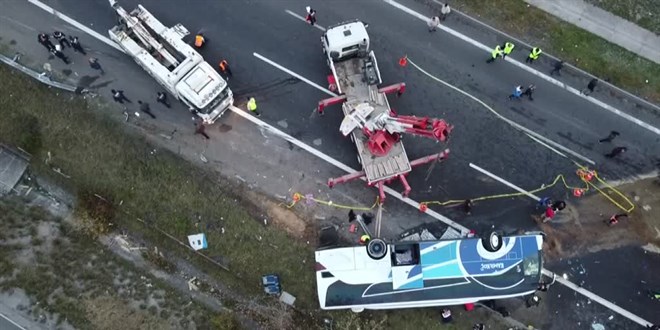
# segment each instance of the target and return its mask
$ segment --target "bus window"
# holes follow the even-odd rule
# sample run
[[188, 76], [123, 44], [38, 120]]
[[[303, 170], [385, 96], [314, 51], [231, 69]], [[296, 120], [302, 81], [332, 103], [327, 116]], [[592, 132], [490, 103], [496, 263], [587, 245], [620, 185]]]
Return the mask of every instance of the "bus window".
[[400, 266], [415, 265], [419, 263], [419, 244], [396, 244], [391, 246], [392, 252], [391, 254], [392, 258], [392, 266]]

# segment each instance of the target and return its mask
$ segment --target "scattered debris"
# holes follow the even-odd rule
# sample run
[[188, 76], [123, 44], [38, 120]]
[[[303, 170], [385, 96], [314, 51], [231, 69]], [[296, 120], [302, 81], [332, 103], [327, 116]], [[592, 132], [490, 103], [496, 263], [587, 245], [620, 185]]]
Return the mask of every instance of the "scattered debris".
[[197, 250], [206, 249], [208, 246], [205, 234], [201, 233], [200, 234], [190, 235], [188, 237], [189, 243], [192, 248], [197, 251]]
[[281, 295], [282, 292], [280, 283], [279, 276], [275, 274], [268, 274], [263, 276], [262, 277], [262, 285], [264, 290], [267, 294], [277, 296]]
[[282, 292], [279, 298], [280, 301], [290, 306], [293, 306], [295, 302], [296, 298], [292, 295], [287, 292], [283, 291], [285, 292]]
[[188, 281], [188, 285], [189, 291], [199, 291], [199, 288], [197, 282], [196, 284], [197, 279], [195, 276]]

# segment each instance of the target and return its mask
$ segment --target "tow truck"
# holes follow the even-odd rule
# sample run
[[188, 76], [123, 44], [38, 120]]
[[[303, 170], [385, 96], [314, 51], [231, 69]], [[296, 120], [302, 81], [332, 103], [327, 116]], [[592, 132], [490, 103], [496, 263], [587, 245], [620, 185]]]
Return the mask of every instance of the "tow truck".
[[141, 5], [129, 13], [114, 0], [109, 0], [110, 5], [117, 13], [119, 23], [108, 31], [111, 39], [115, 42], [164, 88], [183, 103], [207, 124], [213, 124], [233, 103], [233, 94], [226, 81], [203, 58], [197, 51], [182, 39], [191, 33], [181, 24], [177, 24], [171, 27], [167, 27]]
[[340, 126], [341, 133], [355, 143], [358, 154], [357, 158], [363, 170], [327, 180], [330, 187], [356, 179], [365, 179], [369, 186], [377, 186], [379, 190], [379, 198], [381, 205], [385, 200], [384, 185], [398, 179], [404, 187], [403, 196], [407, 197], [411, 190], [405, 176], [416, 166], [445, 159], [449, 153], [449, 149], [410, 162], [401, 139], [402, 134], [411, 134], [445, 141], [453, 127], [443, 120], [434, 118], [398, 115], [390, 107], [386, 94], [395, 93], [400, 96], [405, 92], [405, 82], [379, 88], [382, 81], [375, 53], [369, 49], [370, 41], [367, 31], [367, 25], [359, 20], [334, 25], [328, 28], [321, 38], [322, 47], [332, 74], [328, 75], [329, 86], [340, 95], [322, 100], [318, 104], [318, 111], [322, 116], [325, 108], [341, 102], [344, 118]]

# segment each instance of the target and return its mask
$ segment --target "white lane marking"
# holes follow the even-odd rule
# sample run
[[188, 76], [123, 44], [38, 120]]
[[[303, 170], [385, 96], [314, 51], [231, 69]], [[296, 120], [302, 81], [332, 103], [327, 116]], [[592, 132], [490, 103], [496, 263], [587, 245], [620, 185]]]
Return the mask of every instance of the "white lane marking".
[[[291, 143], [309, 152], [319, 158], [349, 173], [353, 173], [357, 170], [355, 170], [325, 154], [320, 151], [309, 146], [274, 127], [246, 113], [242, 110], [234, 106], [230, 106], [232, 111], [265, 129], [275, 133]], [[563, 279], [559, 282], [576, 291], [588, 297], [598, 297], [598, 299], [592, 298], [592, 300], [599, 302], [604, 306], [642, 325], [649, 325], [651, 324], [624, 309], [610, 303], [593, 293], [585, 289], [575, 290], [578, 286], [569, 281]], [[292, 71], [256, 53], [252, 53], [258, 58], [293, 76], [330, 95], [337, 95], [325, 89]], [[463, 233], [469, 232], [469, 229], [438, 213], [430, 209], [427, 209], [427, 214], [459, 230]], [[516, 190], [524, 193], [535, 200], [540, 200], [538, 197], [507, 181], [475, 165], [470, 163], [471, 168], [479, 169], [484, 173]], [[403, 198], [401, 194], [386, 186], [385, 192], [409, 205], [419, 209], [420, 203], [408, 198]], [[544, 273], [552, 274], [552, 272], [546, 269], [542, 269]]]
[[[271, 131], [276, 133], [292, 143], [320, 158], [350, 173], [356, 171], [313, 148], [295, 139], [287, 134], [264, 122], [245, 113], [240, 109], [232, 105], [230, 108], [232, 111], [256, 124], [261, 125]], [[566, 280], [558, 279], [559, 282], [576, 291], [592, 299], [642, 325], [651, 325], [650, 323], [623, 309], [606, 301], [598, 296]], [[43, 9], [52, 13], [61, 19], [87, 33], [105, 43], [123, 52], [120, 48], [109, 39], [101, 35], [72, 19], [60, 13], [36, 0], [27, 0]], [[254, 52], [255, 56], [287, 73], [288, 73], [331, 95], [335, 96], [337, 95], [279, 65], [263, 57]], [[433, 210], [429, 209], [425, 213], [455, 228], [460, 230], [464, 233], [470, 230]], [[384, 190], [392, 196], [418, 209], [421, 204], [409, 198], [404, 198], [397, 192], [386, 186]], [[552, 274], [549, 270], [543, 269], [544, 274]], [[25, 330], [21, 326], [21, 330]]]
[[[650, 102], [630, 92], [610, 83], [605, 81], [594, 75], [569, 63], [564, 63], [564, 67], [569, 67], [578, 72], [590, 78], [598, 78], [603, 83], [620, 92], [624, 93], [638, 101], [643, 103], [660, 111], [660, 106]], [[511, 40], [515, 41], [516, 44], [520, 44], [531, 49], [533, 46], [503, 31], [496, 28], [476, 19], [475, 18], [453, 8], [452, 7], [452, 12], [460, 15], [503, 36]], [[551, 54], [545, 53], [545, 56], [550, 58], [556, 61], [560, 61], [561, 59]], [[443, 4], [443, 2], [436, 0], [432, 0], [439, 4]]]
[[[256, 125], [261, 129], [268, 131], [277, 136], [293, 144], [315, 156], [348, 173], [354, 173], [358, 171], [346, 165], [326, 154], [314, 148], [261, 120], [247, 113], [243, 110], [232, 105], [229, 109], [238, 115], [250, 121]], [[463, 234], [467, 234], [469, 229], [438, 213], [432, 210], [427, 209], [426, 213], [450, 226], [462, 231]], [[399, 200], [418, 209], [419, 209], [420, 203], [409, 198], [404, 197], [398, 192], [385, 185], [384, 191]]]
[[[560, 276], [556, 276], [556, 280], [563, 285], [581, 294], [590, 299], [599, 303], [605, 307], [643, 326], [652, 325], [652, 324], [640, 317], [622, 308], [590, 291], [583, 288], [567, 280]], [[528, 192], [508, 181], [474, 164], [470, 163], [469, 166], [510, 187], [520, 192], [537, 201], [541, 200], [538, 197]], [[543, 268], [542, 273], [549, 277], [553, 277], [554, 273], [547, 269]]]
[[0, 317], [4, 318], [6, 320], [21, 330], [28, 330], [17, 323], [12, 320], [8, 317], [1, 313], [0, 312]]
[[338, 96], [338, 95], [323, 87], [300, 75], [282, 66], [263, 56], [255, 52], [252, 54], [259, 59], [267, 63], [288, 74], [305, 82], [310, 85], [327, 94], [333, 96]]
[[31, 31], [37, 31], [33, 27], [26, 25], [20, 22], [9, 17], [4, 16], [0, 16], [0, 18], [6, 19], [8, 21], [12, 23], [22, 27]]
[[[505, 117], [491, 107], [480, 99], [445, 81], [431, 74], [420, 67], [412, 60], [408, 59], [408, 62], [424, 74], [434, 80], [441, 83], [470, 98], [480, 104], [496, 116], [510, 125], [524, 132], [531, 138], [543, 146], [560, 155], [566, 158], [569, 158], [564, 154], [555, 149], [556, 148], [560, 149], [580, 159], [593, 165], [597, 164], [592, 160], [545, 137]], [[544, 141], [546, 143], [542, 143], [540, 140]], [[556, 147], [554, 148], [550, 147], [549, 145]]]
[[[294, 17], [299, 19], [308, 24], [309, 24], [304, 17], [295, 13], [290, 10], [286, 9], [285, 12]], [[315, 24], [312, 26], [322, 31], [326, 31], [327, 30], [323, 27], [317, 24]]]
[[26, 0], [31, 3], [47, 12], [52, 14], [58, 18], [70, 24], [93, 37], [122, 52], [124, 52], [117, 44], [107, 37], [104, 36], [89, 28], [83, 24], [61, 13], [49, 6], [37, 0]]
[[[614, 311], [627, 318], [643, 326], [652, 326], [653, 324], [638, 316], [632, 313], [597, 295], [592, 292], [581, 287], [565, 279], [561, 276], [557, 276], [556, 281], [592, 300], [597, 302], [609, 309]], [[544, 268], [542, 270], [543, 274], [549, 277], [553, 277], [554, 273]]]
[[[504, 58], [504, 60], [549, 82], [560, 87], [601, 107], [658, 135], [660, 135], [660, 129], [617, 109], [610, 105], [590, 97], [582, 95], [580, 91], [540, 72], [533, 68], [515, 60], [510, 57]], [[489, 47], [454, 30], [443, 25], [440, 25], [439, 28], [452, 35], [468, 43], [489, 53], [492, 49]], [[393, 0], [381, 0], [386, 3], [411, 15], [425, 22], [429, 21], [429, 18]]]
[[537, 201], [541, 201], [539, 197], [521, 188], [510, 182], [505, 180], [482, 168], [472, 163], [469, 163], [469, 166], [474, 169], [502, 183], [519, 192], [524, 194], [533, 199]]

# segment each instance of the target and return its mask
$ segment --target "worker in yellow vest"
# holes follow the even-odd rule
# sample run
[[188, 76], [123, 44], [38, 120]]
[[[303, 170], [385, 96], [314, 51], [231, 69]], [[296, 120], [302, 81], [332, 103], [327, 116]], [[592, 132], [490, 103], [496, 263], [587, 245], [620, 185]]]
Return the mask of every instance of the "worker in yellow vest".
[[503, 48], [503, 59], [512, 52], [515, 46], [513, 43], [507, 42], [506, 42]]
[[543, 51], [539, 48], [537, 47], [533, 47], [527, 59], [526, 60], [527, 63], [531, 63], [539, 58], [539, 57], [542, 52]]
[[368, 234], [364, 234], [360, 237], [359, 242], [359, 243], [363, 245], [367, 244], [370, 240], [370, 236]]
[[202, 33], [198, 33], [195, 37], [194, 42], [194, 46], [199, 49], [200, 48], [205, 44], [205, 39]]
[[260, 117], [260, 113], [257, 110], [257, 106], [256, 101], [254, 97], [250, 97], [248, 100], [247, 107], [248, 110], [252, 113], [258, 117]]
[[487, 63], [491, 63], [496, 60], [498, 56], [502, 57], [503, 56], [503, 52], [500, 45], [498, 45], [492, 50], [491, 55], [491, 59], [490, 57], [487, 61]]

